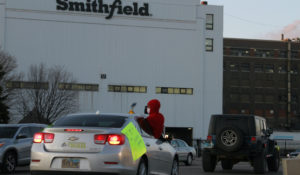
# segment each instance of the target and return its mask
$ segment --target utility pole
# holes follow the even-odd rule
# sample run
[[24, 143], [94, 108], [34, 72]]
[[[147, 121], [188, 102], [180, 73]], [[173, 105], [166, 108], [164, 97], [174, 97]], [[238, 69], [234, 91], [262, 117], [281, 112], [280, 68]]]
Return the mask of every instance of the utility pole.
[[288, 43], [287, 58], [288, 56], [287, 61], [287, 69], [288, 69], [287, 74], [288, 78], [287, 76], [287, 123], [286, 123], [288, 128], [292, 127], [291, 126], [291, 41], [292, 40], [288, 39]]

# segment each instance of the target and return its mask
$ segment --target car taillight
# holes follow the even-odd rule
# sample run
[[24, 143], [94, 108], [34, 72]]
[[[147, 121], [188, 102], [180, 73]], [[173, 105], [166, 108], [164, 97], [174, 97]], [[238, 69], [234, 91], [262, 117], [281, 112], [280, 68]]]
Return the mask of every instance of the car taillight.
[[52, 143], [54, 139], [54, 134], [50, 133], [44, 133], [44, 143]]
[[34, 134], [33, 143], [43, 143], [41, 142], [48, 143], [52, 143], [54, 139], [54, 134], [50, 133], [36, 133]]
[[256, 142], [256, 137], [251, 137], [251, 142], [254, 143]]
[[210, 136], [207, 136], [207, 141], [212, 141], [212, 136], [208, 135]]
[[94, 143], [97, 144], [105, 144], [107, 139], [107, 135], [105, 134], [98, 134], [100, 135], [95, 135], [94, 138]]
[[99, 134], [94, 136], [94, 143], [97, 144], [106, 144], [107, 141], [110, 145], [120, 145], [124, 144], [125, 140], [125, 136], [124, 135], [116, 134]]
[[33, 143], [40, 143], [44, 140], [43, 139], [44, 134], [42, 133], [36, 133], [34, 134]]
[[107, 140], [110, 145], [120, 145], [124, 144], [125, 139], [124, 135], [109, 135]]

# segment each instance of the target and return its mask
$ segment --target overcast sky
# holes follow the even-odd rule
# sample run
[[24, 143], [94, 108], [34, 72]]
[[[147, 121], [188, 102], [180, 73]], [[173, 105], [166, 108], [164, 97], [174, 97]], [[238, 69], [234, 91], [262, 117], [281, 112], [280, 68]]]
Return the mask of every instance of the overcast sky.
[[295, 38], [300, 37], [300, 0], [234, 0], [207, 0], [209, 5], [222, 5], [224, 8], [224, 37], [229, 38], [239, 38], [260, 39], [264, 39], [281, 40], [281, 33], [284, 33], [286, 38]]

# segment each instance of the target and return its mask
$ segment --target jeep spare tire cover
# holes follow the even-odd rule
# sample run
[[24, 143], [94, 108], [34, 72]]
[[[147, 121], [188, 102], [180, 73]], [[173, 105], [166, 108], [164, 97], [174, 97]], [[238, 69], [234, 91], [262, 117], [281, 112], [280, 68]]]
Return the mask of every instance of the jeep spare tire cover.
[[242, 132], [239, 128], [231, 127], [224, 127], [217, 133], [216, 144], [216, 145], [218, 148], [228, 152], [237, 151], [241, 146], [243, 142], [243, 136]]

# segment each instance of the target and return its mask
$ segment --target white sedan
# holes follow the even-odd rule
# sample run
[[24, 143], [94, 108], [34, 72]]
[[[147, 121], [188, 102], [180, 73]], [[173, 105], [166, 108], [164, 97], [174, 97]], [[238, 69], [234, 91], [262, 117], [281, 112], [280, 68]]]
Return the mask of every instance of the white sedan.
[[[34, 142], [31, 151], [31, 159], [30, 170], [32, 175], [47, 174], [52, 174], [96, 173], [112, 174], [137, 175], [159, 174], [166, 175], [178, 175], [178, 156], [175, 149], [167, 141], [159, 140], [145, 133], [139, 126], [135, 119], [137, 115], [121, 114], [73, 114], [61, 118], [50, 128], [46, 128], [43, 132], [34, 134]], [[146, 148], [146, 152], [134, 161], [133, 151], [127, 136], [121, 132], [130, 122], [134, 125], [138, 132], [142, 137]]]

